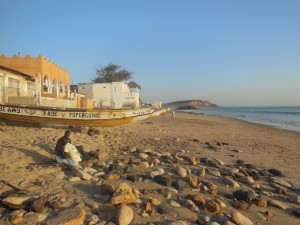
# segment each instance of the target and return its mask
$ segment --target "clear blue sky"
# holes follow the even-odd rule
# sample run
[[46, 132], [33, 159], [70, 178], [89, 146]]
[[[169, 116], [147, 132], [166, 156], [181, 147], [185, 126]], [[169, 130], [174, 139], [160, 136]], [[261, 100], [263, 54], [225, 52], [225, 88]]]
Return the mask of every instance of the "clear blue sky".
[[207, 100], [222, 106], [265, 106], [300, 105], [300, 0], [253, 0], [249, 1], [233, 0], [126, 0], [84, 0], [53, 0], [49, 1], [33, 0], [0, 0], [1, 17], [0, 22], [0, 54], [5, 54], [10, 57], [19, 52], [24, 56], [28, 54], [35, 57], [41, 54], [70, 71], [72, 83], [89, 82], [95, 77], [95, 67], [104, 66], [111, 62], [122, 66], [135, 73], [133, 80], [140, 84], [142, 88], [141, 99], [146, 102], [159, 101], [167, 102], [176, 100], [197, 99]]

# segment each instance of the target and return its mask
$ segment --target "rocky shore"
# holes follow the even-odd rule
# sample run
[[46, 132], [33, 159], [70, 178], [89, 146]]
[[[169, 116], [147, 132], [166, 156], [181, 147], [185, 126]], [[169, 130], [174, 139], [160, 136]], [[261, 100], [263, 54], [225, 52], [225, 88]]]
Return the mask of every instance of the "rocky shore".
[[[175, 121], [170, 114], [136, 123], [109, 128], [85, 129], [49, 126], [39, 127], [7, 126], [0, 133], [1, 146], [0, 179], [0, 224], [62, 224], [66, 225], [87, 224], [121, 224], [164, 224], [183, 225], [187, 224], [228, 225], [250, 225], [254, 224], [271, 225], [280, 224], [291, 225], [300, 223], [300, 176], [299, 159], [300, 134], [275, 129], [228, 118], [189, 114], [177, 112]], [[67, 168], [55, 164], [53, 150], [56, 142], [66, 129], [70, 130], [72, 143], [85, 152], [85, 160], [80, 164], [84, 169]]]

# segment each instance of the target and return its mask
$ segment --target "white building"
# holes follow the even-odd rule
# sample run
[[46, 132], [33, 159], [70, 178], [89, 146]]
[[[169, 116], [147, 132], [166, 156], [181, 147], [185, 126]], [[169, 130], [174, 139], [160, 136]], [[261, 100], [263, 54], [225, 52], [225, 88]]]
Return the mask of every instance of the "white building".
[[136, 108], [140, 108], [140, 103], [139, 96], [140, 86], [133, 82], [126, 84], [122, 82], [114, 82], [110, 83], [78, 83], [78, 93], [83, 94], [88, 98], [93, 99], [95, 108], [100, 108], [119, 109], [127, 107]]

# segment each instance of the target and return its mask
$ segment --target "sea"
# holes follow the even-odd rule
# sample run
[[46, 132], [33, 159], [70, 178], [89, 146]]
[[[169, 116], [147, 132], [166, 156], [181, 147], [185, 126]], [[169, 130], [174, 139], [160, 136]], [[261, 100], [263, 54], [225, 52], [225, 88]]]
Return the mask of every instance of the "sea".
[[223, 107], [205, 108], [189, 110], [184, 110], [198, 114], [213, 115], [219, 116], [230, 117], [239, 119], [260, 124], [268, 125], [280, 129], [293, 131], [300, 132], [300, 106], [290, 106], [286, 107]]

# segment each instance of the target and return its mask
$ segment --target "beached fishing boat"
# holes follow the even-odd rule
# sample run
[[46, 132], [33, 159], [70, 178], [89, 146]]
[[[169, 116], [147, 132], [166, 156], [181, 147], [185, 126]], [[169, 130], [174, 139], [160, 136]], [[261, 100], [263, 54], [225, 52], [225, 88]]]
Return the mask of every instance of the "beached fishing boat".
[[[35, 123], [55, 124], [72, 126], [93, 127], [99, 126], [101, 127], [114, 126], [141, 120], [151, 117], [156, 110], [151, 108], [129, 109], [119, 109], [121, 110], [113, 109], [106, 110], [98, 109], [85, 109], [59, 108], [37, 107], [24, 106], [8, 105], [0, 104], [0, 120], [3, 119], [13, 121], [17, 121]], [[160, 114], [159, 112], [154, 114]]]

